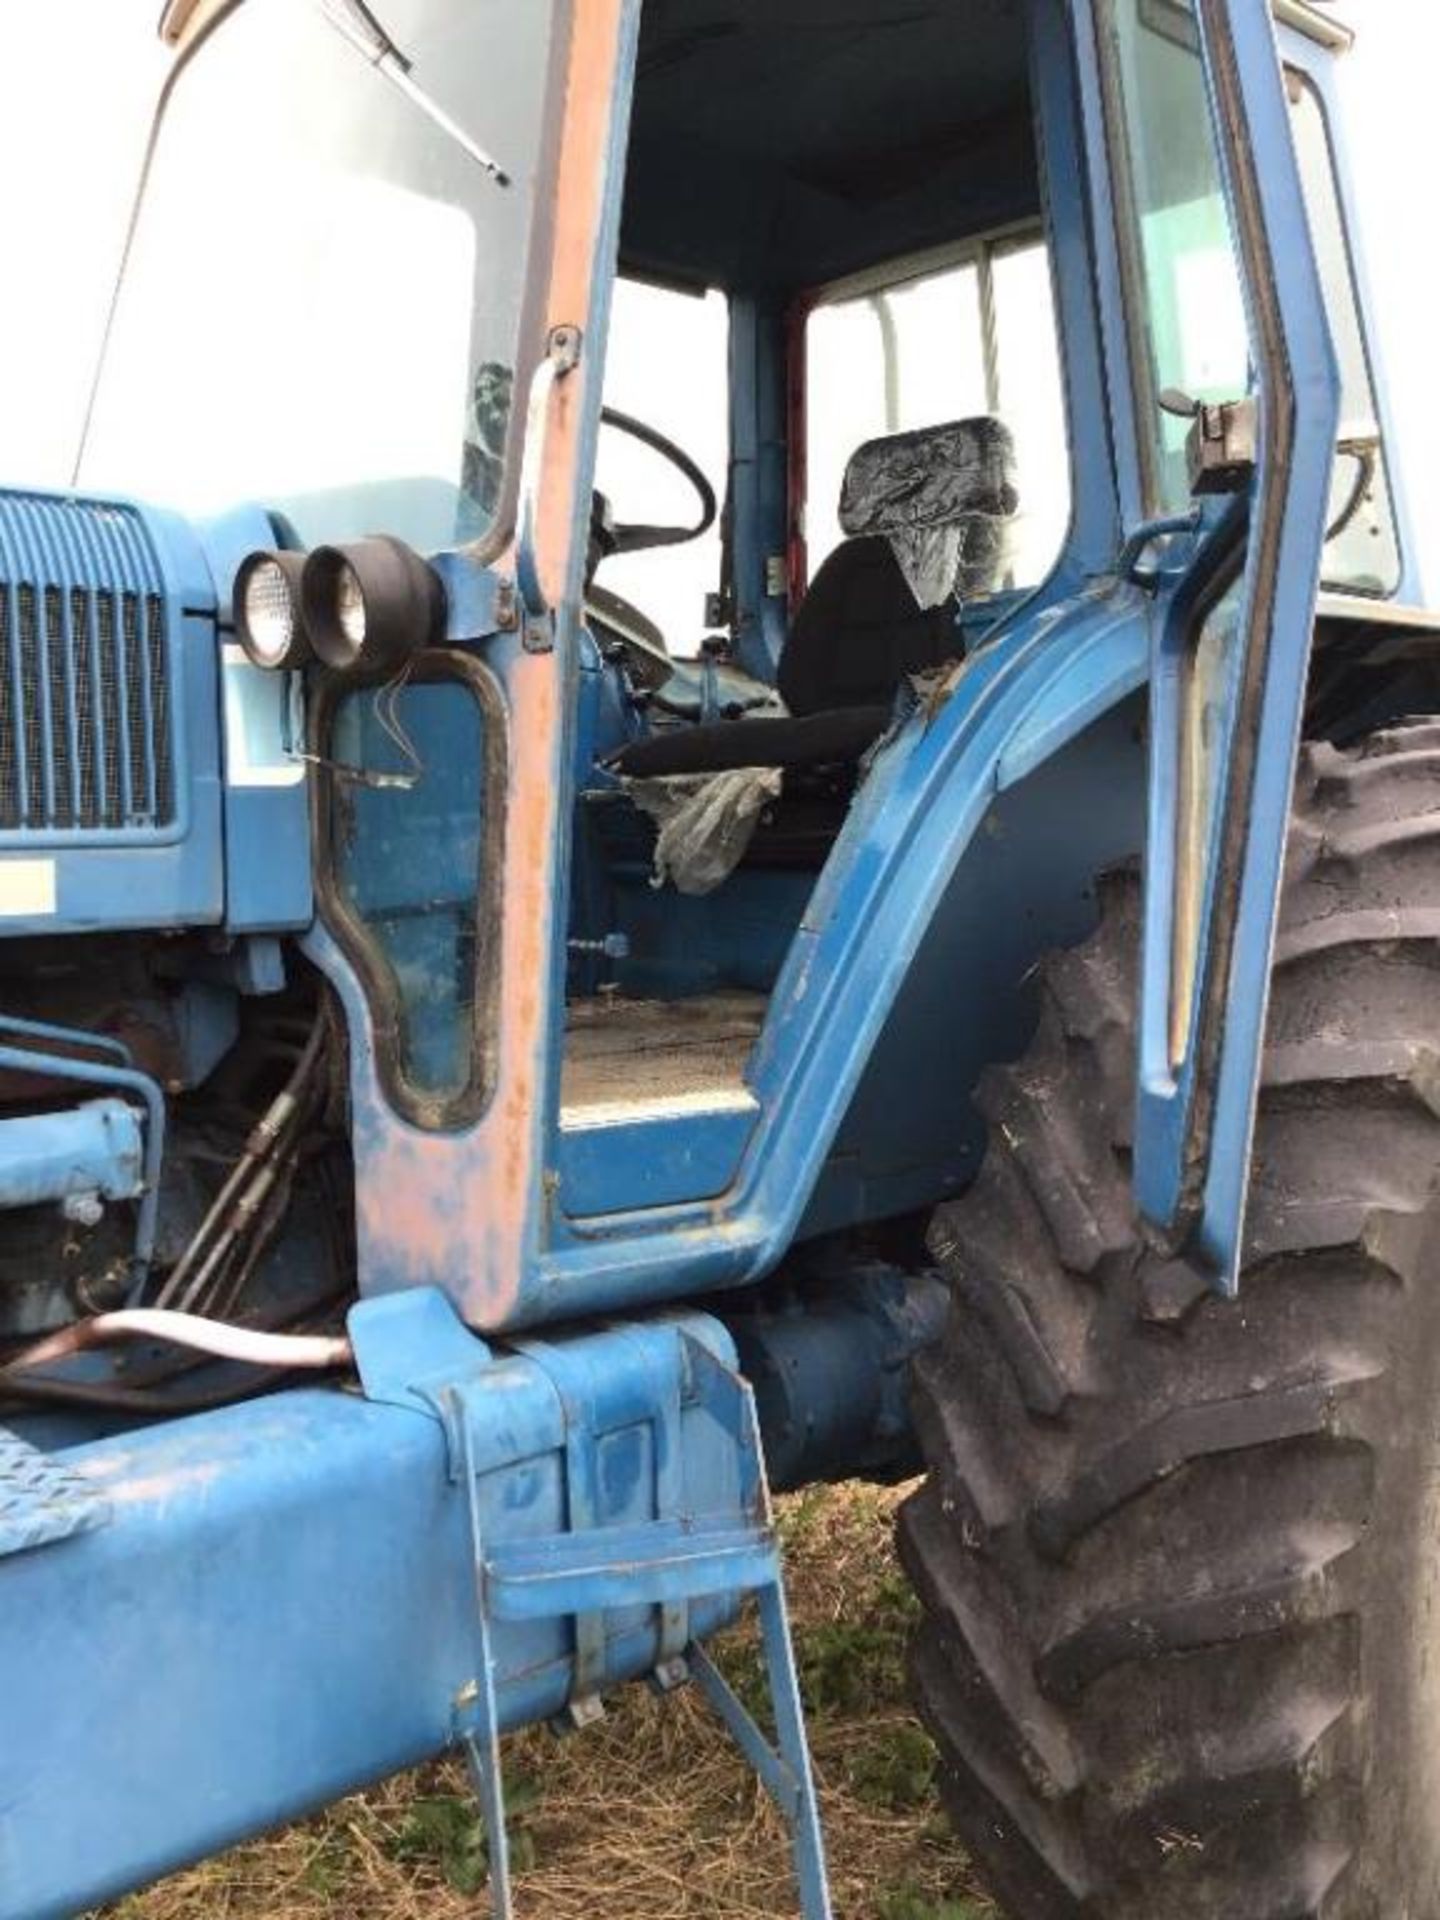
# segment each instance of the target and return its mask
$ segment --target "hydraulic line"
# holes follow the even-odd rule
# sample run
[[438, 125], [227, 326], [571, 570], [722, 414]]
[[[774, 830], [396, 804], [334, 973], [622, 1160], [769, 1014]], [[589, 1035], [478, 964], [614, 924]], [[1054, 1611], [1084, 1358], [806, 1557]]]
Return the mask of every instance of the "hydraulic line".
[[141, 1308], [101, 1314], [79, 1322], [27, 1348], [0, 1371], [0, 1393], [9, 1386], [14, 1375], [122, 1340], [163, 1340], [214, 1358], [271, 1368], [328, 1371], [349, 1365], [353, 1354], [346, 1336], [272, 1333], [168, 1310]]
[[[233, 1198], [225, 1224], [183, 1292], [173, 1303], [182, 1312], [198, 1311], [206, 1293], [247, 1233], [251, 1231], [281, 1173], [273, 1158], [262, 1165], [252, 1164], [251, 1177]], [[166, 1298], [174, 1298], [167, 1287]]]
[[[174, 1415], [220, 1405], [270, 1390], [297, 1373], [331, 1371], [351, 1364], [351, 1346], [342, 1334], [284, 1332], [222, 1320], [210, 1312], [187, 1311], [205, 1302], [234, 1313], [288, 1208], [298, 1159], [323, 1090], [320, 1077], [329, 1030], [324, 1010], [309, 1026], [285, 1084], [247, 1135], [243, 1149], [153, 1306], [138, 1306], [134, 1289], [124, 1310], [92, 1314], [0, 1363], [0, 1401], [50, 1402], [139, 1415]], [[144, 1282], [153, 1254], [164, 1129], [164, 1098], [157, 1084], [131, 1067], [6, 1046], [0, 1038], [0, 1067], [113, 1087], [142, 1097], [149, 1121], [135, 1265], [136, 1287]], [[208, 1390], [179, 1394], [156, 1380], [129, 1385], [61, 1378], [40, 1370], [76, 1355], [124, 1341], [162, 1342], [191, 1355], [171, 1368], [171, 1379], [216, 1360], [258, 1371]], [[87, 1036], [40, 1028], [37, 1023], [4, 1023], [27, 1038], [84, 1044]]]
[[[191, 1375], [213, 1368], [213, 1357], [191, 1349], [171, 1351], [169, 1357], [144, 1364], [122, 1383], [7, 1371], [13, 1363], [0, 1361], [0, 1418], [8, 1404], [51, 1404], [132, 1414], [138, 1417], [163, 1416], [174, 1417], [231, 1404], [281, 1388], [296, 1376], [290, 1367], [253, 1369], [238, 1379], [228, 1376], [216, 1385], [185, 1390]], [[320, 1293], [260, 1311], [251, 1323], [255, 1330], [271, 1333], [286, 1331], [299, 1322], [323, 1322], [333, 1308], [349, 1297], [349, 1285], [337, 1279]]]
[[291, 1134], [305, 1106], [311, 1080], [320, 1061], [327, 1033], [323, 1013], [314, 1023], [300, 1057], [283, 1088], [249, 1134], [239, 1160], [222, 1185], [195, 1234], [157, 1296], [155, 1307], [188, 1309], [198, 1304], [273, 1184], [273, 1175], [264, 1180], [259, 1197], [250, 1195], [252, 1185]]
[[134, 1061], [129, 1047], [117, 1037], [0, 1013], [0, 1032], [31, 1040], [41, 1040], [65, 1045], [108, 1058], [123, 1067], [133, 1067]]
[[208, 1302], [208, 1310], [215, 1317], [223, 1318], [239, 1310], [250, 1282], [271, 1247], [288, 1211], [294, 1193], [294, 1164], [292, 1160], [265, 1194], [263, 1209], [259, 1212], [243, 1253]]

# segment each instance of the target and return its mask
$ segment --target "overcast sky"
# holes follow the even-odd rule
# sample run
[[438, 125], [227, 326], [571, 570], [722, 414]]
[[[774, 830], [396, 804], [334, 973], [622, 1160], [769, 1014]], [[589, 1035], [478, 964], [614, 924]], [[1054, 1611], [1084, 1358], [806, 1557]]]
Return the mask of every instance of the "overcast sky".
[[[154, 32], [160, 0], [0, 0], [6, 56], [0, 81], [0, 181], [4, 182], [8, 296], [0, 306], [0, 482], [62, 482], [84, 403], [83, 370], [92, 363], [120, 234], [163, 61]], [[1364, 214], [1364, 238], [1375, 294], [1376, 326], [1404, 430], [1399, 454], [1418, 526], [1440, 526], [1440, 399], [1434, 361], [1437, 319], [1433, 274], [1409, 256], [1418, 223], [1430, 252], [1427, 196], [1434, 167], [1425, 161], [1434, 117], [1433, 77], [1440, 59], [1440, 8], [1414, 0], [1357, 0], [1342, 11], [1360, 30], [1360, 47], [1344, 65], [1351, 148]], [[176, 327], [196, 324], [193, 312], [176, 314]], [[1431, 595], [1440, 595], [1439, 567], [1432, 569]]]

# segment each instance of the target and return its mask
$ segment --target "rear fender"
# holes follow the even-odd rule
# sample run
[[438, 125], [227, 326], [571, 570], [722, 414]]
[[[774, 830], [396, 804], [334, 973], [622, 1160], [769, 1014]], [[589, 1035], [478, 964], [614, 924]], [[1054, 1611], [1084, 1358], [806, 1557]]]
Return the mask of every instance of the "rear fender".
[[998, 796], [1022, 783], [1145, 683], [1150, 659], [1149, 600], [1140, 589], [1110, 581], [1016, 620], [1012, 630], [981, 647], [880, 751], [815, 890], [778, 982], [749, 1076], [761, 1110], [729, 1193], [705, 1204], [607, 1216], [544, 1257], [523, 1306], [528, 1317], [550, 1319], [753, 1282], [774, 1267], [797, 1235], [824, 1165], [887, 1021], [908, 986], [921, 947]]

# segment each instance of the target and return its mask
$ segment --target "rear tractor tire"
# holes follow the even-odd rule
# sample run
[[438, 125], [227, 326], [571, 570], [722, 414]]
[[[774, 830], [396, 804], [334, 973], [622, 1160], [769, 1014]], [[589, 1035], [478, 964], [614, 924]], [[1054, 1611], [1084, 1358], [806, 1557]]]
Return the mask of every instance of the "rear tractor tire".
[[1284, 886], [1240, 1299], [1226, 1305], [1145, 1245], [1133, 1222], [1128, 1187], [1139, 885], [1129, 874], [1102, 882], [1102, 924], [1091, 943], [1048, 963], [1042, 1021], [1029, 1055], [984, 1082], [991, 1146], [975, 1187], [935, 1215], [930, 1239], [955, 1295], [946, 1336], [917, 1367], [916, 1406], [930, 1476], [901, 1512], [901, 1551], [924, 1607], [912, 1661], [922, 1711], [941, 1748], [941, 1785], [964, 1839], [1006, 1913], [1029, 1920], [1440, 1920], [1440, 723], [1411, 723], [1371, 737], [1353, 753], [1317, 744], [1303, 753]]

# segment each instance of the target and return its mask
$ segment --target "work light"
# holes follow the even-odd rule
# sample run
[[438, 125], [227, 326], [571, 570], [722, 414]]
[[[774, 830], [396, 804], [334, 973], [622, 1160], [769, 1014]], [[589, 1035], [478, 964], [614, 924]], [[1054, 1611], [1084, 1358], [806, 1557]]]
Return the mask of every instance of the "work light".
[[247, 657], [257, 666], [270, 670], [303, 666], [311, 651], [301, 615], [300, 584], [305, 556], [296, 553], [261, 551], [250, 554], [238, 570], [233, 596], [235, 625], [238, 639]]
[[300, 587], [300, 604], [305, 628], [316, 657], [337, 672], [375, 677], [397, 672], [414, 653], [439, 639], [444, 631], [446, 604], [444, 587], [433, 569], [401, 540], [381, 534], [340, 546], [317, 547], [305, 560]]

